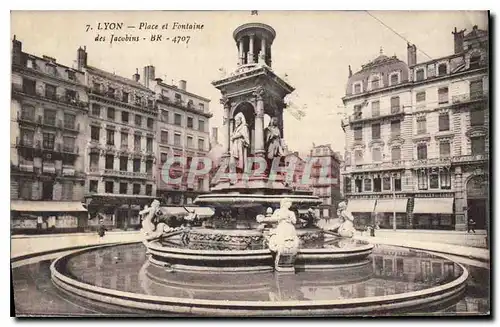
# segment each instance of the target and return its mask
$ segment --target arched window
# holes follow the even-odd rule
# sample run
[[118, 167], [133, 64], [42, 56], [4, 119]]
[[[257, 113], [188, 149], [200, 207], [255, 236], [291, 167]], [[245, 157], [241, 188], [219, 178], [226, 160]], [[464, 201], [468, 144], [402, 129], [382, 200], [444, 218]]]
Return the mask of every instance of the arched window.
[[438, 76], [442, 76], [447, 74], [447, 65], [444, 63], [440, 64], [439, 63], [438, 70]]

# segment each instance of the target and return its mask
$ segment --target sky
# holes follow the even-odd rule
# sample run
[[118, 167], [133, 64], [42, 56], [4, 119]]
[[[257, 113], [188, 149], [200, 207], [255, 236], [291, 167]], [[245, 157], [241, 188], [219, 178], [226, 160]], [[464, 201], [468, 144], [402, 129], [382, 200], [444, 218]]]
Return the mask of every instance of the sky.
[[[368, 12], [393, 30], [388, 28], [364, 11], [260, 11], [255, 16], [249, 11], [48, 11], [39, 12], [11, 11], [11, 35], [23, 42], [23, 51], [39, 56], [46, 55], [56, 58], [59, 63], [72, 67], [76, 60], [76, 51], [79, 46], [86, 46], [88, 54], [88, 64], [130, 78], [138, 67], [141, 75], [144, 66], [155, 65], [156, 75], [168, 83], [176, 83], [182, 79], [187, 81], [187, 90], [210, 99], [210, 107], [213, 117], [210, 121], [210, 127], [220, 127], [222, 123], [222, 107], [219, 103], [220, 93], [210, 84], [221, 77], [220, 69], [230, 72], [236, 68], [239, 53], [232, 35], [235, 28], [244, 23], [259, 22], [271, 25], [278, 32], [272, 47], [273, 70], [296, 89], [289, 98], [292, 108], [303, 110], [306, 115], [300, 120], [285, 110], [284, 117], [284, 133], [288, 148], [305, 156], [313, 145], [330, 144], [333, 150], [344, 153], [344, 133], [340, 125], [344, 109], [341, 98], [345, 95], [345, 87], [348, 76], [348, 64], [355, 73], [364, 64], [378, 56], [381, 48], [384, 54], [406, 61], [407, 40], [417, 46], [417, 62], [453, 54], [453, 37], [451, 33], [454, 28], [471, 30], [473, 25], [487, 30], [488, 21], [486, 12], [461, 11], [372, 11]], [[123, 22], [124, 26], [144, 23], [161, 25], [167, 23], [171, 26], [174, 22], [204, 24], [202, 31], [151, 31], [147, 30], [97, 31], [97, 24], [105, 22]], [[189, 44], [166, 42], [114, 43], [94, 41], [97, 34], [104, 35], [108, 38], [113, 34], [122, 36], [126, 34], [149, 38], [150, 34], [162, 34], [169, 37], [190, 35]], [[94, 29], [87, 31], [86, 25], [90, 25]]]

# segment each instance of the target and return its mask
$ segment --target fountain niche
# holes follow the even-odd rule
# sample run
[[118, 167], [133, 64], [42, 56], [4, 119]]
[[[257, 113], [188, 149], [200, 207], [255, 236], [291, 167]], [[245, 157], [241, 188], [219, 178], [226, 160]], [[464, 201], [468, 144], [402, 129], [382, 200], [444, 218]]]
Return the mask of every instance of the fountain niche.
[[[225, 148], [218, 164], [224, 173], [215, 182], [211, 193], [199, 196], [194, 202], [201, 207], [209, 207], [214, 215], [198, 220], [196, 211], [192, 211], [185, 217], [183, 226], [173, 225], [157, 200], [141, 212], [144, 237], [143, 244], [100, 246], [75, 252], [58, 259], [51, 264], [51, 277], [55, 286], [70, 294], [144, 314], [174, 313], [192, 315], [259, 316], [359, 315], [373, 313], [406, 312], [418, 308], [426, 310], [432, 305], [443, 305], [463, 293], [468, 275], [467, 269], [457, 265], [446, 278], [440, 277], [430, 284], [415, 283], [414, 271], [404, 272], [409, 266], [403, 259], [426, 255], [405, 249], [399, 254], [403, 261], [394, 265], [394, 252], [385, 259], [397, 273], [388, 272], [391, 280], [377, 276], [384, 271], [373, 258], [374, 245], [352, 239], [352, 216], [344, 210], [340, 213], [346, 222], [337, 230], [343, 237], [317, 227], [302, 227], [296, 211], [313, 208], [322, 202], [310, 193], [295, 193], [287, 182], [286, 175], [273, 173], [272, 162], [279, 166], [282, 155], [284, 97], [294, 89], [271, 70], [271, 46], [276, 35], [272, 27], [257, 22], [238, 27], [234, 33], [239, 55], [238, 68], [231, 75], [212, 83], [223, 95]], [[264, 126], [264, 114], [272, 116], [270, 126]], [[365, 290], [374, 287], [383, 291], [368, 294]], [[384, 288], [393, 286], [395, 291], [383, 293]], [[343, 202], [339, 209], [346, 209]]]

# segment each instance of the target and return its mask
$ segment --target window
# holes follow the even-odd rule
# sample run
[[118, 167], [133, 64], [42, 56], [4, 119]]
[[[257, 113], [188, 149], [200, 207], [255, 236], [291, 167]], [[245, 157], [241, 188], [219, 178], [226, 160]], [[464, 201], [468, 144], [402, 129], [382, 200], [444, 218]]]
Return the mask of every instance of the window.
[[358, 83], [354, 84], [354, 94], [355, 94], [361, 93], [361, 83]]
[[115, 131], [111, 129], [108, 129], [106, 130], [107, 136], [106, 144], [109, 145], [114, 145], [115, 143], [114, 141]]
[[137, 151], [141, 151], [141, 136], [139, 135], [134, 135], [134, 150]]
[[442, 141], [439, 145], [440, 153], [440, 157], [442, 158], [446, 158], [450, 157], [451, 151], [451, 147], [450, 142], [446, 141]]
[[141, 189], [141, 185], [137, 183], [134, 183], [133, 186], [133, 194], [136, 194], [134, 195], [140, 194]]
[[443, 104], [448, 103], [448, 87], [443, 87], [445, 88], [439, 88], [438, 91], [438, 102], [439, 104]]
[[204, 120], [199, 120], [198, 123], [198, 130], [202, 132], [205, 132], [205, 124]]
[[481, 98], [483, 95], [483, 81], [481, 80], [477, 80], [475, 81], [471, 81], [470, 84], [470, 96], [471, 100]]
[[35, 68], [36, 65], [35, 60], [31, 59], [27, 59], [26, 62], [26, 67], [29, 68]]
[[122, 102], [127, 103], [128, 103], [129, 99], [129, 93], [125, 92], [122, 92]]
[[127, 148], [128, 146], [128, 133], [126, 132], [121, 132], [121, 143], [120, 143], [122, 148]]
[[177, 103], [181, 103], [182, 102], [182, 98], [181, 94], [177, 93], [175, 93], [175, 99]]
[[427, 159], [427, 145], [425, 144], [419, 144], [417, 147], [417, 159], [419, 160], [423, 160]]
[[395, 177], [394, 180], [394, 190], [397, 191], [401, 191], [401, 179], [399, 177]]
[[91, 126], [91, 140], [99, 142], [100, 136], [100, 128], [96, 126]]
[[400, 121], [398, 120], [394, 121], [391, 121], [391, 137], [399, 137], [400, 135], [401, 128], [400, 125]]
[[36, 120], [35, 119], [35, 107], [30, 105], [24, 105], [21, 110], [21, 115], [22, 119], [32, 121]]
[[93, 193], [97, 193], [98, 191], [98, 181], [96, 180], [90, 180], [89, 183], [89, 192]]
[[151, 118], [147, 118], [147, 128], [152, 129], [154, 128], [154, 120]]
[[344, 193], [351, 193], [351, 179], [348, 177], [344, 177]]
[[416, 102], [425, 102], [426, 100], [426, 93], [427, 92], [424, 91], [416, 93]]
[[193, 128], [193, 118], [191, 117], [187, 117], [187, 127], [189, 128]]
[[179, 114], [175, 113], [174, 116], [174, 124], [180, 126], [181, 126], [182, 123], [181, 122], [182, 116]]
[[63, 136], [63, 151], [73, 153], [75, 149], [75, 137]]
[[128, 184], [126, 183], [120, 183], [119, 188], [119, 193], [122, 194], [127, 194], [127, 192]]
[[175, 133], [174, 136], [174, 145], [177, 146], [181, 146], [181, 134]]
[[36, 95], [36, 81], [24, 78], [23, 79], [23, 93], [34, 95]]
[[205, 146], [205, 144], [204, 139], [200, 138], [198, 140], [198, 149], [200, 150], [204, 150]]
[[424, 117], [421, 117], [417, 118], [417, 134], [425, 134], [427, 132], [426, 127], [426, 118]]
[[51, 99], [55, 100], [56, 98], [56, 87], [52, 85], [48, 84], [46, 84], [45, 87], [45, 97]]
[[43, 182], [42, 183], [42, 200], [53, 200], [53, 186], [54, 186], [53, 182], [49, 181]]
[[471, 137], [471, 151], [472, 155], [480, 155], [485, 153], [485, 137], [481, 136], [477, 137]]
[[398, 97], [391, 97], [390, 101], [391, 103], [391, 113], [398, 113], [400, 110], [400, 98]]
[[380, 123], [374, 123], [376, 124], [372, 124], [372, 138], [373, 140], [377, 140], [380, 139], [381, 135], [381, 127]]
[[160, 140], [161, 143], [168, 144], [168, 131], [161, 131], [161, 135]]
[[141, 163], [141, 159], [137, 158], [136, 158], [134, 159], [133, 160], [133, 172], [140, 172]]
[[105, 156], [105, 169], [114, 169], [114, 155], [110, 154]]
[[390, 83], [391, 85], [395, 85], [399, 83], [399, 75], [396, 73], [394, 73], [390, 75]]
[[95, 170], [99, 168], [99, 159], [100, 157], [98, 153], [90, 153], [89, 157], [90, 161], [90, 166], [91, 170]]
[[362, 192], [362, 179], [355, 179], [355, 192], [359, 193]]
[[472, 55], [470, 58], [470, 65], [469, 63], [470, 69], [476, 69], [480, 68], [480, 55]]
[[108, 92], [106, 92], [109, 97], [114, 98], [115, 94], [115, 89], [111, 87], [108, 86], [107, 91]]
[[381, 150], [380, 148], [373, 148], [372, 151], [372, 159], [374, 162], [378, 162], [382, 161]]
[[121, 119], [123, 123], [128, 123], [129, 121], [129, 113], [125, 111], [122, 111], [121, 114], [121, 118], [123, 119]]
[[165, 110], [162, 110], [161, 113], [161, 120], [166, 123], [170, 122], [169, 121], [169, 112]]
[[416, 81], [420, 81], [424, 80], [424, 69], [418, 69], [416, 72]]
[[33, 187], [33, 181], [28, 179], [19, 179], [19, 191], [18, 189], [19, 198], [27, 200], [31, 200], [32, 199]]
[[142, 97], [138, 95], [135, 95], [135, 104], [139, 106], [143, 105], [142, 104], [142, 100], [143, 101]]
[[168, 157], [167, 153], [161, 153], [160, 158], [161, 163], [165, 163], [167, 161]]
[[142, 116], [136, 114], [135, 117], [135, 125], [137, 126], [141, 126], [142, 124]]
[[437, 169], [432, 169], [430, 170], [429, 179], [429, 188], [432, 189], [438, 189], [439, 187], [439, 174]]
[[152, 99], [148, 99], [147, 102], [147, 106], [150, 108], [152, 108], [154, 104], [153, 100]]
[[485, 121], [485, 117], [484, 110], [479, 108], [475, 108], [470, 110], [470, 125], [473, 126], [483, 126]]
[[64, 121], [63, 119], [64, 124], [64, 128], [74, 130], [75, 128], [75, 122], [76, 116], [72, 114], [66, 113], [64, 113]]
[[147, 184], [146, 187], [146, 194], [147, 196], [151, 196], [152, 194], [152, 186], [151, 184]]
[[450, 130], [450, 126], [449, 115], [448, 113], [443, 113], [439, 114], [439, 131], [448, 131]]
[[389, 176], [385, 176], [384, 178], [383, 176], [382, 182], [383, 190], [386, 191], [390, 191], [391, 189], [391, 178]]
[[121, 156], [120, 159], [120, 171], [127, 171], [128, 167], [128, 157], [126, 156]]
[[422, 169], [417, 171], [418, 189], [421, 190], [427, 190], [428, 188], [428, 177], [427, 170]]
[[363, 129], [360, 125], [359, 127], [356, 127], [353, 129], [354, 133], [354, 140], [357, 141], [361, 141], [363, 139], [362, 134]]
[[441, 189], [451, 189], [451, 173], [449, 169], [441, 169], [440, 172], [440, 181]]
[[22, 145], [29, 146], [33, 146], [34, 142], [34, 132], [33, 130], [21, 129], [20, 133], [21, 135], [21, 139]]
[[152, 173], [153, 161], [151, 160], [147, 160], [146, 163], [146, 172], [148, 175]]
[[43, 148], [45, 149], [49, 149], [53, 150], [54, 148], [55, 134], [51, 133], [43, 133]]
[[444, 63], [440, 64], [439, 63], [438, 70], [438, 76], [442, 76], [447, 74], [447, 65]]
[[57, 75], [57, 68], [52, 64], [47, 63], [46, 66], [47, 72], [52, 75]]
[[203, 103], [199, 103], [199, 109], [200, 111], [204, 111], [204, 104]]
[[372, 190], [372, 180], [369, 178], [365, 178], [364, 181], [364, 191], [367, 192], [371, 192]]
[[380, 116], [380, 101], [373, 101], [371, 104], [372, 113], [372, 117], [376, 117]]
[[146, 151], [149, 152], [153, 152], [153, 138], [149, 137], [147, 137], [146, 142]]
[[185, 145], [189, 148], [193, 148], [193, 137], [191, 136], [187, 136], [187, 145]]
[[380, 87], [380, 81], [378, 76], [374, 76], [373, 78], [372, 76], [371, 84], [371, 88], [372, 90], [376, 89]]
[[92, 115], [99, 117], [100, 116], [100, 112], [101, 106], [99, 104], [93, 103], [92, 106]]
[[373, 180], [373, 191], [376, 192], [381, 192], [382, 188], [382, 182], [380, 177], [375, 177]]
[[92, 87], [94, 92], [99, 93], [100, 93], [100, 92], [102, 85], [100, 83], [94, 82], [93, 81], [93, 85]]
[[106, 181], [105, 184], [105, 193], [113, 193], [114, 186], [114, 182], [110, 181]]
[[114, 120], [115, 118], [115, 109], [111, 107], [108, 107], [107, 110], [107, 118], [111, 120]]
[[44, 124], [54, 126], [56, 125], [56, 112], [55, 110], [51, 110], [45, 109], [44, 112]]
[[355, 164], [358, 165], [362, 164], [363, 162], [363, 150], [355, 150]]

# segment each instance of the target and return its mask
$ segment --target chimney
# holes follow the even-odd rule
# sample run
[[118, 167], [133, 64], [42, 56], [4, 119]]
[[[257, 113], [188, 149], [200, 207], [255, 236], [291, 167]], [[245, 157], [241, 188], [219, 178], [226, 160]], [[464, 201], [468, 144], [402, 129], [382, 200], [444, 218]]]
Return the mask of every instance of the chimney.
[[140, 76], [138, 72], [138, 68], [136, 68], [136, 72], [132, 77], [134, 81], [139, 82], [140, 80]]
[[87, 66], [87, 57], [86, 46], [84, 46], [84, 48], [79, 47], [77, 51], [77, 69], [81, 71], [81, 70]]
[[408, 66], [412, 66], [416, 65], [417, 61], [417, 53], [416, 55], [417, 50], [416, 45], [408, 43], [407, 48], [407, 62]]
[[151, 65], [147, 65], [149, 66], [144, 67], [144, 74], [143, 78], [144, 80], [143, 84], [147, 87], [149, 87], [149, 83], [150, 81], [155, 79], [155, 67]]
[[16, 39], [16, 38], [15, 34], [12, 41], [12, 63], [17, 65], [21, 65], [22, 61], [22, 42]]
[[[464, 44], [464, 33], [466, 30], [466, 29], [459, 31], [458, 32], [456, 27], [455, 27], [453, 32], [452, 33], [454, 36], [454, 53], [456, 54], [460, 53], [464, 51], [463, 46], [464, 48], [463, 42]], [[473, 26], [476, 28], [477, 28], [477, 26]]]
[[187, 81], [183, 80], [180, 80], [179, 83], [179, 87], [178, 85], [179, 89], [180, 89], [184, 91], [186, 91]]

